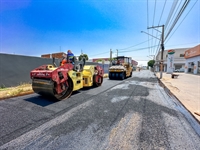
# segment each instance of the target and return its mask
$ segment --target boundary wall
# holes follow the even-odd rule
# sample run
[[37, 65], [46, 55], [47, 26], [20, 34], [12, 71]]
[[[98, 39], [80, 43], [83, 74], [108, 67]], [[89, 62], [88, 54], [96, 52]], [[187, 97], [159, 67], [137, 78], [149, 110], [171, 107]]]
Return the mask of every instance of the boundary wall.
[[[30, 72], [32, 70], [42, 65], [48, 64], [52, 64], [53, 63], [53, 59], [51, 58], [46, 58], [30, 56], [26, 56], [9, 54], [4, 54], [0, 53], [0, 88], [7, 87], [17, 86], [21, 84], [27, 83], [31, 83]], [[86, 62], [86, 65], [97, 65], [97, 64], [101, 66], [100, 64], [91, 62]], [[55, 62], [57, 66], [59, 66], [61, 59], [55, 59]]]
[[[52, 58], [46, 58], [27, 56], [18, 55], [6, 54], [0, 54], [0, 88], [3, 87], [7, 87], [16, 86], [25, 83], [31, 83], [30, 72], [32, 70], [42, 65], [47, 64], [52, 64], [53, 60]], [[59, 65], [59, 61], [61, 60], [55, 59], [56, 64]]]

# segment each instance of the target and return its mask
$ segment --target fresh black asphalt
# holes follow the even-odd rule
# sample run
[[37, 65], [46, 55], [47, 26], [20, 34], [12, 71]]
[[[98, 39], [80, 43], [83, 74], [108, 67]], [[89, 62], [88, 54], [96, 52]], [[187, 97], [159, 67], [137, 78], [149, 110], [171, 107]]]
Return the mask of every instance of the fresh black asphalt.
[[86, 88], [74, 93], [70, 98], [62, 101], [54, 101], [41, 97], [36, 94], [0, 101], [0, 149], [58, 149], [85, 150], [108, 149], [112, 150], [127, 149], [200, 149], [200, 138], [195, 129], [193, 129], [190, 123], [177, 107], [176, 99], [166, 93], [164, 89], [160, 87], [157, 79], [152, 72], [146, 70], [138, 72], [133, 72], [133, 76], [122, 81], [105, 79], [101, 87], [95, 88]]

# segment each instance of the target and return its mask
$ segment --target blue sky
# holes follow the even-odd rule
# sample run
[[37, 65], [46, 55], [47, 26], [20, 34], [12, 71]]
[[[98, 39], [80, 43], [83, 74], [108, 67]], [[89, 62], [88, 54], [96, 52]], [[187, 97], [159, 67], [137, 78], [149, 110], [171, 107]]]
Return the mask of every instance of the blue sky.
[[[59, 1], [55, 0], [0, 0], [0, 52], [12, 54], [34, 56], [40, 56], [44, 54], [60, 52], [67, 52], [68, 49], [72, 50], [75, 55], [80, 55], [81, 51], [89, 56], [89, 58], [94, 58], [109, 57], [109, 52], [111, 48], [113, 52], [113, 57], [116, 56], [116, 49], [118, 49], [119, 55], [130, 56], [144, 66], [149, 59], [148, 55], [155, 55], [158, 49], [159, 40], [148, 35], [149, 34], [160, 38], [160, 33], [153, 29], [147, 30], [147, 27], [156, 26], [166, 24], [168, 19], [168, 25], [165, 31], [165, 35], [168, 33], [177, 15], [185, 0], [179, 0], [169, 20], [170, 12], [174, 5], [174, 1], [170, 0], [156, 0], [70, 0], [63, 0]], [[165, 41], [165, 49], [192, 47], [198, 45], [200, 42], [200, 0], [191, 0], [176, 24]], [[155, 28], [157, 29], [161, 31], [161, 28]], [[147, 32], [142, 34], [141, 31]]]

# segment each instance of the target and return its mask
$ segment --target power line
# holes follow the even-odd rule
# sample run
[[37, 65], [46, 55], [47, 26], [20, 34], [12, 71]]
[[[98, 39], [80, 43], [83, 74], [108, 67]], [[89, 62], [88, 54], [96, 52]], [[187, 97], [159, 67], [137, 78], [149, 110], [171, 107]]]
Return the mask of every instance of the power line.
[[[149, 15], [148, 11], [149, 13], [148, 8], [148, 0], [147, 1], [147, 26], [149, 26], [149, 18], [148, 13]], [[148, 48], [149, 46], [149, 29], [148, 31]], [[150, 53], [150, 48], [149, 50], [149, 55]]]
[[[146, 41], [140, 43], [133, 46], [129, 46], [131, 47], [121, 49], [117, 48], [118, 50], [122, 50], [122, 51], [127, 49], [132, 48], [147, 42], [155, 38], [156, 37], [152, 38]], [[149, 48], [151, 48], [150, 46]]]
[[155, 54], [154, 54], [155, 56], [158, 52], [160, 47], [159, 48], [160, 44], [161, 41], [159, 41], [157, 49]]
[[[166, 38], [165, 36], [165, 41], [166, 39], [176, 24], [178, 20], [182, 14], [189, 2], [189, 1], [186, 0], [183, 5], [178, 14], [176, 18], [168, 32]], [[171, 8], [170, 13], [167, 20], [166, 25], [167, 26], [169, 22], [171, 19], [170, 19], [174, 11], [176, 6], [177, 6], [177, 2], [179, 1], [174, 1], [174, 2]], [[155, 54], [159, 51], [159, 47], [158, 46], [156, 53]], [[179, 9], [179, 7], [181, 3], [180, 3], [178, 7]], [[174, 12], [176, 13], [178, 9]], [[175, 15], [176, 14], [174, 14], [173, 19]], [[166, 28], [165, 29], [166, 31]]]
[[[158, 1], [155, 0], [154, 8], [153, 21], [152, 26], [154, 26], [154, 22], [156, 9], [156, 2]], [[153, 40], [155, 39], [152, 39], [151, 46], [153, 45]], [[154, 35], [153, 31], [155, 30], [152, 30], [152, 34], [154, 37]], [[152, 52], [152, 47], [151, 50], [150, 55]]]
[[[174, 45], [170, 45], [167, 47], [177, 46], [181, 46], [185, 45], [192, 44], [198, 45], [200, 43], [198, 42], [195, 42], [191, 43], [187, 43]], [[199, 0], [197, 0], [197, 1], [198, 1]]]
[[149, 41], [149, 40], [142, 42], [133, 46], [127, 47], [129, 48], [117, 49], [120, 50], [125, 50], [136, 46], [140, 45]]
[[158, 25], [159, 25], [164, 11], [167, 0], [165, 0], [165, 1], [162, 11], [159, 21]]
[[[167, 25], [171, 17], [173, 10], [174, 12], [175, 3], [176, 5], [175, 0], [170, 10], [170, 13], [166, 22]], [[165, 1], [161, 15], [159, 21], [158, 26], [160, 23], [160, 22], [162, 15], [163, 14], [166, 3], [167, 0], [165, 0]], [[157, 53], [157, 52], [159, 49], [159, 45], [158, 45], [156, 53]], [[156, 51], [154, 50], [152, 53], [153, 53]], [[155, 42], [156, 44], [156, 39]], [[157, 33], [158, 33], [158, 32], [157, 31]], [[157, 34], [156, 33], [156, 35], [157, 35]], [[159, 42], [160, 44], [160, 41]]]
[[[125, 50], [130, 48], [135, 47], [142, 44], [148, 42], [149, 40], [142, 42], [135, 45], [134, 46], [131, 46], [127, 48], [124, 48], [124, 49], [118, 49], [118, 50]], [[96, 55], [106, 54], [106, 53], [109, 53], [109, 51], [103, 52], [102, 53], [94, 54], [89, 56], [96, 56]], [[124, 51], [122, 51], [123, 53]], [[115, 53], [114, 51], [113, 53]], [[152, 38], [153, 39], [153, 38]], [[151, 40], [151, 39], [150, 40]], [[125, 51], [126, 52], [126, 51]]]
[[105, 52], [104, 52], [97, 54], [90, 55], [90, 56], [94, 56], [103, 54], [110, 53], [109, 51]]
[[[165, 0], [165, 1], [162, 11], [158, 24], [159, 25], [164, 11], [166, 4], [167, 0]], [[153, 54], [155, 53], [156, 49], [154, 49]], [[159, 46], [157, 47], [157, 51], [158, 51]], [[156, 38], [158, 33], [158, 31], [156, 34]], [[156, 41], [155, 39], [155, 44], [153, 45], [156, 45]], [[160, 40], [158, 44], [159, 45], [160, 45]], [[156, 52], [156, 53], [157, 53], [157, 52]]]
[[167, 43], [172, 36], [176, 31], [185, 19], [190, 12], [193, 8], [197, 2], [199, 0], [196, 0], [196, 1], [189, 11], [188, 12], [180, 23], [174, 31], [169, 38], [165, 43]]
[[173, 4], [172, 5], [171, 9], [166, 22], [165, 25], [165, 29], [167, 29], [168, 25], [169, 22], [174, 11], [177, 4], [178, 0], [174, 0]]
[[178, 21], [181, 16], [188, 5], [190, 1], [191, 0], [186, 1], [188, 0], [186, 0], [178, 14], [178, 15], [174, 21], [173, 24], [169, 30], [166, 36], [165, 37], [165, 41], [169, 35]]
[[[150, 47], [143, 47], [145, 48], [141, 48], [127, 51], [117, 52], [119, 53], [123, 53], [136, 51], [140, 51], [148, 49]], [[196, 45], [200, 43], [197, 42], [192, 42], [194, 43], [189, 43], [185, 44], [184, 42], [184, 44], [170, 45], [167, 47], [177, 46], [181, 46], [189, 44], [196, 44]], [[108, 53], [110, 52], [105, 52], [103, 53], [96, 54], [94, 55], [89, 55], [92, 56], [103, 54]], [[154, 45], [156, 46], [152, 46], [152, 47], [156, 47], [160, 45]], [[113, 53], [115, 53], [114, 51]], [[198, 1], [199, 0], [197, 0], [197, 1]], [[155, 53], [155, 55], [156, 55], [156, 54]]]
[[[170, 33], [176, 24], [178, 20], [182, 14], [186, 7], [189, 3], [189, 1], [185, 0], [185, 1], [181, 9], [180, 9], [179, 13], [176, 18], [169, 31], [168, 32], [166, 38], [165, 36], [165, 41], [167, 37]], [[173, 19], [170, 19], [174, 11], [175, 6], [177, 6], [177, 2], [179, 1], [174, 1], [173, 5], [172, 5], [170, 13], [167, 20], [166, 25], [168, 25], [169, 21], [173, 20], [174, 17], [177, 11], [180, 6], [181, 2], [180, 2], [178, 7], [175, 12], [172, 18]], [[159, 51], [159, 47], [158, 46], [156, 53], [155, 54]], [[166, 28], [165, 29], [166, 31]]]
[[[175, 16], [177, 13], [181, 5], [182, 1], [180, 1], [180, 2], [174, 13], [172, 17], [172, 19], [170, 19], [169, 24], [170, 25], [172, 21], [173, 19], [174, 21]], [[167, 30], [167, 28], [164, 30], [166, 30], [165, 33]], [[168, 27], [170, 26], [166, 26]]]
[[133, 46], [127, 47], [128, 48], [118, 49], [119, 50], [125, 50], [136, 46], [140, 45], [149, 41], [148, 39], [147, 41], [145, 41], [141, 43], [137, 44]]
[[158, 46], [156, 45], [154, 46], [142, 48], [132, 50], [122, 51], [117, 53], [120, 53], [129, 52], [133, 51], [137, 51], [144, 50], [150, 48]]

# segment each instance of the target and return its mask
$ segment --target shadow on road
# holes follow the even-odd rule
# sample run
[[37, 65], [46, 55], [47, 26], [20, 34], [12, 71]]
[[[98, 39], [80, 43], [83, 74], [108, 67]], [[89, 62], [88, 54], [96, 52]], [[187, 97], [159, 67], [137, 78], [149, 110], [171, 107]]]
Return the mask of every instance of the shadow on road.
[[25, 99], [24, 100], [35, 104], [43, 107], [53, 104], [57, 102], [59, 102], [54, 99], [41, 96], [36, 96], [38, 97], [33, 97]]
[[[55, 103], [60, 102], [60, 101], [50, 96], [42, 96], [38, 95], [38, 96], [25, 99], [24, 100], [35, 104], [40, 106], [45, 107], [47, 106]], [[73, 92], [72, 92], [71, 96], [81, 93], [79, 91], [75, 91]], [[65, 100], [64, 98], [63, 100]]]

